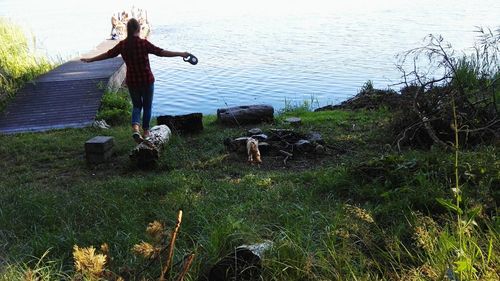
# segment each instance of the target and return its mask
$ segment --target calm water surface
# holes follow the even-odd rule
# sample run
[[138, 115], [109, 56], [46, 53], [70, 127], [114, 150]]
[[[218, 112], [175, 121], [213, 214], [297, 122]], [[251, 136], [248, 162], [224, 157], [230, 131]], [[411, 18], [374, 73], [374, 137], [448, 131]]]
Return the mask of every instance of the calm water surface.
[[359, 88], [369, 79], [378, 87], [384, 88], [399, 81], [400, 74], [395, 67], [397, 54], [421, 44], [421, 39], [430, 33], [441, 34], [457, 49], [464, 50], [473, 45], [475, 26], [497, 27], [500, 23], [500, 0], [467, 1], [445, 0], [397, 1], [383, 0], [361, 1], [314, 0], [304, 1], [258, 0], [242, 2], [225, 0], [203, 1], [190, 0], [177, 3], [169, 1], [121, 1], [118, 7], [115, 1], [68, 1], [0, 0], [0, 15], [8, 17], [26, 27], [36, 38], [36, 48], [54, 58], [68, 59], [86, 52], [108, 35], [110, 28], [110, 15], [135, 4], [148, 10], [153, 27], [151, 42], [168, 50], [193, 52], [201, 61], [195, 66], [183, 62], [181, 58], [158, 58], [151, 55], [151, 61], [156, 80], [153, 110], [155, 115], [197, 112], [214, 113], [217, 108], [244, 104], [269, 103], [279, 109], [287, 103], [300, 104], [305, 100], [312, 100], [315, 107], [340, 102], [356, 94]]

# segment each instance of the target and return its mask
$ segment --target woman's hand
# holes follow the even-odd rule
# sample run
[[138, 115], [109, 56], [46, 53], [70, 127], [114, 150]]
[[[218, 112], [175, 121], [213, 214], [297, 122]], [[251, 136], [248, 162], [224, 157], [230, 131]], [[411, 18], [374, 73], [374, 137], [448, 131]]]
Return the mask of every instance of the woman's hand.
[[186, 58], [191, 54], [187, 52], [183, 52], [182, 55], [183, 58]]

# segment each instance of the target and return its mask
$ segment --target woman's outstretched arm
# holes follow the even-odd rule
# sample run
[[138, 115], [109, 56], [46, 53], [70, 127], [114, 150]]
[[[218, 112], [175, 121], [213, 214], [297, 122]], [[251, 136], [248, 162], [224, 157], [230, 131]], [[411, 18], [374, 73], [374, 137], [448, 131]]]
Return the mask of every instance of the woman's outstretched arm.
[[166, 50], [162, 50], [160, 54], [161, 57], [181, 57], [185, 58], [188, 57], [189, 53], [185, 52], [175, 52]]
[[107, 53], [103, 53], [94, 57], [88, 58], [81, 58], [80, 60], [83, 62], [89, 63], [91, 62], [103, 60], [108, 59], [109, 57], [108, 53], [106, 52]]
[[115, 57], [119, 55], [120, 53], [121, 47], [124, 41], [121, 41], [111, 49], [99, 55], [89, 58], [81, 58], [81, 61], [84, 62], [90, 63], [91, 62], [103, 60]]

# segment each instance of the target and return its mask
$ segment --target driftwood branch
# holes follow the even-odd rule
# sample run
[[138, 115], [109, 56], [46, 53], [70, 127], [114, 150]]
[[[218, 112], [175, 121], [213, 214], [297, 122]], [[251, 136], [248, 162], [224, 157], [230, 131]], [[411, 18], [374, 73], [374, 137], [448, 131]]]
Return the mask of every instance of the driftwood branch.
[[177, 222], [172, 232], [172, 233], [168, 249], [168, 254], [166, 263], [162, 270], [162, 272], [159, 280], [162, 281], [166, 281], [165, 276], [170, 270], [172, 263], [174, 252], [175, 243], [180, 227], [182, 220], [182, 210], [179, 210], [177, 220]]
[[189, 270], [195, 257], [195, 254], [193, 253], [189, 255], [183, 266], [183, 268], [177, 279], [177, 281], [183, 281], [185, 276]]

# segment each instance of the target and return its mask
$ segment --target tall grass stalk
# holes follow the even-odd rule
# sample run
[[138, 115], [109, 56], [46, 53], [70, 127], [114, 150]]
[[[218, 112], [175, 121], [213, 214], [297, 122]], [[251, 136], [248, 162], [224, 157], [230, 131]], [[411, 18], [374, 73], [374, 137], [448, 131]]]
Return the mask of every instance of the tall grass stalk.
[[34, 43], [30, 43], [21, 27], [4, 18], [0, 17], [0, 110], [7, 99], [15, 94], [17, 90], [27, 82], [44, 73], [52, 69], [54, 65], [45, 57], [35, 53], [34, 48]]

